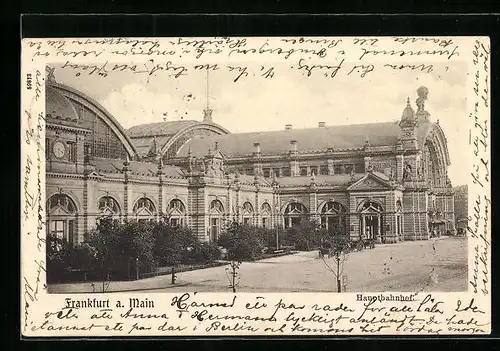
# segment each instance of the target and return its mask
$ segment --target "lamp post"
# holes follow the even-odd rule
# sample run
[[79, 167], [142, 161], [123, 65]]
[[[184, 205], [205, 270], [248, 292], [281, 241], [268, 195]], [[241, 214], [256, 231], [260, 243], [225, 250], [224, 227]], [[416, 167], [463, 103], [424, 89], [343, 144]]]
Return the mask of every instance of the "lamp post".
[[277, 220], [276, 221], [276, 251], [280, 250], [279, 249], [279, 230], [278, 226], [279, 212], [279, 208], [277, 204], [275, 210]]
[[136, 280], [139, 280], [139, 258], [136, 258]]

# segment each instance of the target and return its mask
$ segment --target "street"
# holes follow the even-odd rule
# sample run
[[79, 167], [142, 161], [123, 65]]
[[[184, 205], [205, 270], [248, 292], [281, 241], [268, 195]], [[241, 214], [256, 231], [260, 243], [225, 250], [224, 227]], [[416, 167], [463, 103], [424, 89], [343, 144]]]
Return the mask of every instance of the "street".
[[[375, 292], [390, 291], [405, 292], [428, 291], [463, 291], [467, 289], [467, 237], [447, 237], [423, 241], [405, 242], [394, 244], [377, 245], [374, 249], [350, 253], [344, 265], [344, 273], [347, 277], [346, 292]], [[337, 284], [335, 276], [326, 265], [336, 272], [336, 265], [334, 259], [319, 259], [317, 250], [252, 262], [243, 262], [239, 270], [240, 280], [236, 292], [337, 292]], [[231, 292], [226, 271], [227, 266], [178, 273], [176, 285], [172, 285], [170, 275], [154, 277], [133, 282], [112, 282], [109, 291], [166, 292], [170, 293], [190, 291], [205, 292]], [[51, 286], [50, 291], [55, 293], [88, 292], [89, 283], [61, 284]]]

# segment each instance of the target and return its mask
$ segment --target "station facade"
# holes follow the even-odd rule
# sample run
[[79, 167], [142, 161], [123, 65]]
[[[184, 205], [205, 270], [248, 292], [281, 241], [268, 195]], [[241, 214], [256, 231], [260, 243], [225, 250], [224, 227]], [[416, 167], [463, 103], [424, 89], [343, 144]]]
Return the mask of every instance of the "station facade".
[[348, 235], [354, 240], [364, 237], [387, 243], [409, 240], [425, 240], [435, 233], [455, 232], [454, 192], [446, 172], [450, 162], [445, 135], [438, 122], [433, 123], [424, 105], [428, 93], [426, 87], [419, 88], [415, 112], [408, 98], [401, 116], [392, 122], [337, 126], [328, 126], [320, 121], [317, 128], [295, 129], [290, 124], [280, 131], [245, 133], [232, 133], [212, 120], [212, 109], [204, 109], [202, 120], [185, 120], [139, 125], [126, 130], [103, 106], [85, 94], [70, 87], [56, 82], [52, 74], [48, 74], [46, 81], [46, 166], [47, 230], [75, 244], [81, 243], [101, 215], [109, 215], [121, 220], [158, 220], [165, 216], [174, 225], [185, 225], [191, 228], [201, 241], [215, 241], [228, 222], [234, 221], [270, 228], [295, 226], [305, 218], [316, 220], [324, 227], [336, 233]]

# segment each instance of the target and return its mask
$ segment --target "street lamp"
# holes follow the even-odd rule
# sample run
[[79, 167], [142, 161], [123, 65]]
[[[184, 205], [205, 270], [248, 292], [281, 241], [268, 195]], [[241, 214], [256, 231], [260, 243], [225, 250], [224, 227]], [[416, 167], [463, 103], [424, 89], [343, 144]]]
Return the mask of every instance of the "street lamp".
[[139, 280], [139, 258], [136, 258], [136, 280]]
[[279, 230], [278, 225], [279, 211], [279, 207], [280, 206], [276, 205], [275, 210], [277, 220], [276, 221], [276, 251], [280, 250], [279, 249]]

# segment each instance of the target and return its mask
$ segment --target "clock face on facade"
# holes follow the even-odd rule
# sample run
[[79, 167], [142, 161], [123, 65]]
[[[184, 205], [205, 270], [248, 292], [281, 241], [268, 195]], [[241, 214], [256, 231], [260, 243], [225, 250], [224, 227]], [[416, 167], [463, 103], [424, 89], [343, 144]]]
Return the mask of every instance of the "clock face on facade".
[[56, 158], [61, 158], [65, 155], [66, 149], [66, 148], [63, 142], [59, 141], [56, 141], [53, 145], [53, 152]]

